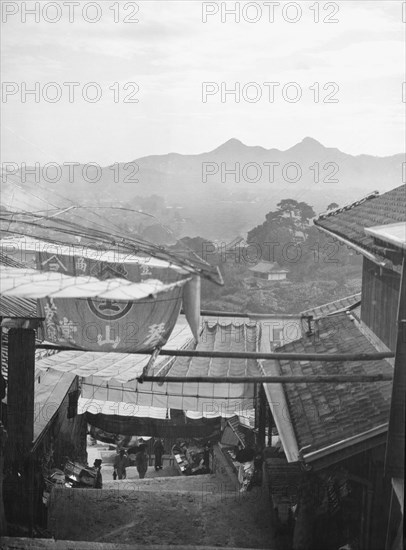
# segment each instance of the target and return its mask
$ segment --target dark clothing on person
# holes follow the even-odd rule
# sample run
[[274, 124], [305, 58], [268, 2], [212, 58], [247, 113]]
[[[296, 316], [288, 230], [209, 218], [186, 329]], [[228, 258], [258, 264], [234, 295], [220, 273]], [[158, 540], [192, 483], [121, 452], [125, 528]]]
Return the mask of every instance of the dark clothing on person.
[[209, 471], [210, 469], [210, 455], [213, 455], [213, 450], [210, 442], [207, 442], [204, 447], [203, 454], [203, 464], [205, 468]]
[[140, 479], [144, 478], [148, 468], [148, 456], [146, 453], [146, 449], [144, 445], [141, 445], [140, 448], [139, 452], [137, 453], [135, 458], [135, 462]]
[[94, 487], [100, 489], [102, 488], [102, 475], [100, 470], [102, 469], [98, 468], [97, 469], [96, 478]]
[[100, 459], [96, 459], [94, 462], [94, 466], [93, 466], [96, 470], [96, 478], [94, 487], [97, 488], [101, 489], [102, 487], [102, 479], [101, 468], [102, 460]]
[[120, 454], [115, 457], [114, 464], [114, 472], [116, 472], [116, 474], [119, 480], [122, 479], [126, 479], [126, 468], [127, 468], [129, 464], [128, 458], [129, 457], [125, 456], [124, 452], [120, 452]]
[[248, 448], [244, 448], [244, 449], [239, 450], [236, 455], [236, 461], [241, 462], [239, 463], [252, 462], [255, 456], [255, 451], [252, 449]]
[[155, 460], [155, 469], [156, 471], [160, 469], [162, 469], [162, 459], [164, 452], [164, 447], [162, 442], [159, 438], [159, 440], [155, 441], [153, 449], [154, 450]]

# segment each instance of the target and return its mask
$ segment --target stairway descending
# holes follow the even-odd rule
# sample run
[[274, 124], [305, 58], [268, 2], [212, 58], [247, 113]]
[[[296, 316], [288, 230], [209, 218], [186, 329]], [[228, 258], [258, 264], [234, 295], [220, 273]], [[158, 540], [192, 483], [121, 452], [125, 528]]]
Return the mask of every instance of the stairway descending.
[[249, 493], [240, 493], [232, 474], [217, 462], [215, 474], [188, 477], [182, 476], [103, 481], [103, 489], [55, 489], [52, 495], [49, 508], [48, 527], [55, 539], [69, 541], [69, 548], [76, 550], [71, 541], [87, 541], [93, 544], [100, 543], [128, 544], [135, 549], [144, 547], [150, 550], [168, 548], [199, 548], [203, 550], [214, 547], [241, 548], [274, 548], [268, 490], [258, 487]]

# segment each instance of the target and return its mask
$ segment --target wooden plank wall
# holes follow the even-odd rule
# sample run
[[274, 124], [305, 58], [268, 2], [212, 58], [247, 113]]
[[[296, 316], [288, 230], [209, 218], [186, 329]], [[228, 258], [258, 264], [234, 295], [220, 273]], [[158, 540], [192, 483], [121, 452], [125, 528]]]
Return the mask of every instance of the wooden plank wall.
[[364, 257], [363, 266], [362, 293], [361, 320], [393, 351], [395, 352], [397, 331], [397, 314], [400, 284], [400, 275], [394, 271], [382, 269]]

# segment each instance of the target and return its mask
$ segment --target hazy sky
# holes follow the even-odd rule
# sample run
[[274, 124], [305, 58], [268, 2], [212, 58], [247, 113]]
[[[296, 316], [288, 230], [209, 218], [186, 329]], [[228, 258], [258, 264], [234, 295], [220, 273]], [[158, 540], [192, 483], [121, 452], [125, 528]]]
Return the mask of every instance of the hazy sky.
[[[317, 5], [313, 1], [282, 3], [274, 8], [274, 22], [269, 21], [272, 7], [261, 2], [239, 3], [240, 23], [235, 22], [232, 15], [220, 14], [225, 7], [231, 9], [236, 2], [217, 3], [218, 12], [202, 22], [202, 12], [216, 9], [215, 5], [193, 0], [121, 2], [117, 13], [118, 3], [107, 1], [99, 2], [100, 14], [96, 12], [95, 2], [81, 2], [75, 9], [74, 21], [69, 22], [69, 6], [63, 2], [59, 15], [50, 2], [40, 2], [39, 23], [29, 14], [23, 22], [24, 8], [33, 8], [34, 2], [3, 2], [3, 85], [10, 94], [2, 97], [2, 160], [18, 162], [97, 162], [103, 165], [166, 152], [197, 153], [211, 150], [234, 136], [247, 144], [286, 149], [307, 136], [312, 136], [324, 144], [354, 154], [388, 155], [402, 152], [405, 147], [405, 104], [402, 100], [402, 83], [405, 79], [405, 24], [402, 20], [402, 1], [318, 2], [320, 23], [315, 22]], [[230, 94], [222, 103], [220, 92], [202, 99], [202, 82], [214, 82], [221, 89], [221, 81], [230, 89], [239, 81], [242, 89], [247, 82], [257, 83], [241, 92], [239, 104]], [[84, 100], [81, 93], [88, 82], [97, 82], [102, 100], [92, 103]], [[41, 98], [23, 94], [23, 86], [33, 89], [37, 81]], [[122, 99], [137, 89], [130, 82], [135, 82], [140, 90], [131, 97], [139, 102], [124, 103]], [[72, 104], [64, 82], [76, 82]], [[41, 93], [52, 100], [59, 88], [63, 93], [56, 103], [46, 102]], [[270, 86], [266, 82], [276, 82], [274, 101], [270, 101]], [[89, 86], [86, 97], [93, 98], [97, 88]], [[86, 3], [86, 18], [101, 20], [93, 23], [85, 21], [82, 11]], [[287, 101], [294, 98], [299, 89], [302, 95], [298, 102]], [[257, 93], [262, 93], [260, 101], [249, 103]], [[328, 94], [338, 103], [322, 102]], [[338, 23], [324, 23], [323, 19], [331, 17]], [[113, 100], [118, 88], [120, 94], [118, 103]], [[122, 22], [126, 16], [139, 22]], [[320, 101], [314, 102], [317, 87]], [[45, 21], [60, 16], [56, 23]], [[283, 89], [290, 81], [298, 84]]]

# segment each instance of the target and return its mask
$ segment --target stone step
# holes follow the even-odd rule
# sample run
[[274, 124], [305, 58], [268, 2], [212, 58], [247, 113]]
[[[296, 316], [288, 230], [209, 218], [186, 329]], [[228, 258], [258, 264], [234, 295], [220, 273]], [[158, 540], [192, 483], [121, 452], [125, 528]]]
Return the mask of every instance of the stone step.
[[124, 480], [112, 480], [103, 478], [103, 490], [130, 491], [150, 491], [159, 492], [163, 490], [167, 492], [186, 492], [190, 491], [207, 492], [234, 492], [236, 488], [229, 480], [228, 478], [220, 475], [211, 474], [196, 476], [184, 476], [154, 477], [141, 479], [137, 478], [133, 478]]
[[[127, 544], [78, 541], [43, 539], [37, 539], [6, 537], [0, 537], [0, 549], [3, 550], [218, 550], [219, 546], [205, 546], [183, 545], [139, 544], [135, 543]], [[240, 547], [227, 547], [227, 550], [245, 550]], [[252, 549], [255, 550], [264, 550], [262, 549]]]

